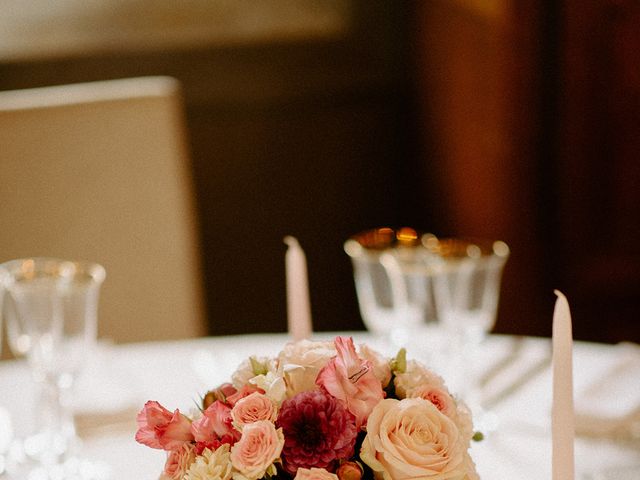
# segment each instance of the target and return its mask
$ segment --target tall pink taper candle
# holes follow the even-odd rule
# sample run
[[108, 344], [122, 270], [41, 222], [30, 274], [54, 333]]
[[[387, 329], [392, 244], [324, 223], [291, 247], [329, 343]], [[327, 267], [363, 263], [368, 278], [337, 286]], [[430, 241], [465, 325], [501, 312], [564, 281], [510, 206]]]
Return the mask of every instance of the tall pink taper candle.
[[288, 321], [288, 325], [289, 333], [294, 341], [298, 341], [310, 337], [312, 332], [312, 324], [309, 297], [307, 268], [305, 255], [296, 238], [287, 235], [283, 240], [288, 246], [285, 258], [287, 295]]
[[553, 357], [552, 367], [553, 371], [552, 437], [552, 480], [574, 480], [574, 416], [573, 393], [572, 354], [573, 343], [571, 319], [569, 306], [566, 297], [560, 292], [556, 290], [557, 299], [554, 310], [552, 333]]

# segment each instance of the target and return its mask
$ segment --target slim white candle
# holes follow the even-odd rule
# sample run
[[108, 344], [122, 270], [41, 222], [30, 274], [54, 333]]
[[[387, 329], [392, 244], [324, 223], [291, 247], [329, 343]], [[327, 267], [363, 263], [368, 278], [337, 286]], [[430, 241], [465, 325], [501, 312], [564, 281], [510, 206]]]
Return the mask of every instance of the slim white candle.
[[296, 238], [288, 235], [284, 240], [288, 247], [285, 258], [287, 295], [288, 321], [288, 326], [289, 332], [295, 342], [310, 337], [312, 332], [312, 324], [309, 297], [307, 267], [305, 255]]
[[573, 393], [572, 356], [573, 343], [571, 319], [569, 305], [565, 296], [560, 292], [556, 290], [557, 299], [554, 310], [552, 333], [553, 357], [552, 365], [553, 371], [552, 437], [552, 480], [574, 480], [574, 416]]

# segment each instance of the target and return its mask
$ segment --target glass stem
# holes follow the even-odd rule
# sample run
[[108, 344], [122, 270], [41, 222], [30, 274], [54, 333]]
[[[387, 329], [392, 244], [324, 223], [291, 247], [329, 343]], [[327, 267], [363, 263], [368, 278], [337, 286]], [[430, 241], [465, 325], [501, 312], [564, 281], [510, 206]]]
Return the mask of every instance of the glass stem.
[[31, 450], [43, 463], [51, 464], [60, 462], [69, 449], [71, 443], [75, 436], [75, 430], [72, 413], [69, 407], [68, 389], [60, 387], [55, 380], [49, 379], [40, 384], [40, 401], [37, 406], [40, 422], [40, 430], [34, 438]]

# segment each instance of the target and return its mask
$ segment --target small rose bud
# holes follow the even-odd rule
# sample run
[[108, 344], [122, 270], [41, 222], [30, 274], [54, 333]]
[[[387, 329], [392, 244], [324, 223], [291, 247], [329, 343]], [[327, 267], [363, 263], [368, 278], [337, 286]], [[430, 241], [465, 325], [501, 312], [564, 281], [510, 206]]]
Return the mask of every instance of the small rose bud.
[[394, 373], [405, 373], [407, 368], [406, 353], [406, 348], [401, 348], [394, 359], [392, 361], [391, 368]]
[[363, 470], [358, 462], [350, 461], [346, 461], [341, 464], [337, 469], [336, 474], [340, 480], [360, 480], [363, 474]]
[[233, 385], [229, 383], [224, 383], [217, 388], [206, 393], [203, 399], [203, 410], [205, 410], [213, 403], [218, 400], [226, 404], [226, 398], [229, 396], [234, 395], [237, 391]]
[[215, 395], [215, 391], [208, 391], [205, 395], [202, 401], [202, 408], [203, 412], [205, 410], [212, 404], [216, 401]]

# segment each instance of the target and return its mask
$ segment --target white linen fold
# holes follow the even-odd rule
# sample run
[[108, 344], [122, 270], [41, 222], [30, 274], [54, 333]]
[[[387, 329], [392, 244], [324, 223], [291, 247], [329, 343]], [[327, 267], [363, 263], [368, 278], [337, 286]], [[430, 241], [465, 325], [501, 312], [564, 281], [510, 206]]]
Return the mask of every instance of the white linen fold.
[[142, 397], [133, 380], [120, 368], [114, 365], [111, 358], [113, 346], [106, 342], [101, 342], [88, 361], [87, 366], [80, 377], [71, 404], [75, 425], [78, 435], [82, 438], [103, 434], [107, 431], [128, 431], [135, 432], [136, 426], [136, 415], [144, 403]]
[[575, 397], [575, 426], [577, 435], [597, 437], [606, 437], [618, 439], [640, 439], [640, 346], [632, 343], [621, 343], [615, 347], [616, 354], [612, 360], [603, 371], [593, 371], [594, 377], [584, 388], [577, 391]]

